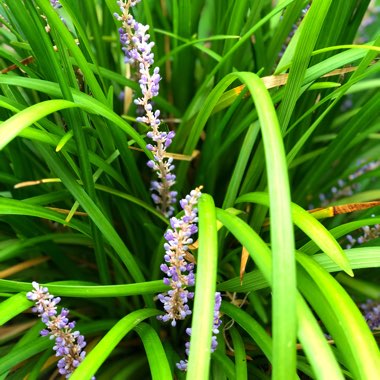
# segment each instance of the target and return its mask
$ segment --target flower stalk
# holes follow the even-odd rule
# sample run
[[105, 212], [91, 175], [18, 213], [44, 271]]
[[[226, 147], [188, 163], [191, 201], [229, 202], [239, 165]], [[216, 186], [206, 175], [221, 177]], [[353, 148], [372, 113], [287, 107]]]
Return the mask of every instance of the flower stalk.
[[161, 79], [158, 66], [151, 70], [154, 63], [154, 53], [151, 51], [154, 46], [154, 42], [149, 41], [151, 36], [148, 33], [149, 25], [144, 25], [136, 21], [130, 12], [130, 8], [135, 6], [140, 0], [126, 0], [117, 2], [120, 8], [121, 14], [115, 13], [114, 15], [116, 19], [122, 22], [122, 26], [119, 30], [120, 39], [125, 56], [125, 64], [137, 65], [139, 70], [139, 82], [142, 96], [133, 101], [144, 110], [144, 115], [136, 118], [137, 121], [146, 124], [150, 129], [146, 136], [152, 140], [152, 143], [147, 144], [147, 148], [153, 153], [153, 159], [148, 161], [147, 164], [157, 175], [157, 179], [151, 182], [152, 199], [157, 206], [166, 217], [170, 217], [174, 212], [174, 208], [172, 205], [176, 202], [177, 192], [171, 190], [175, 183], [176, 176], [172, 173], [175, 167], [172, 158], [167, 157], [166, 150], [170, 145], [175, 135], [174, 131], [160, 131], [159, 127], [161, 123], [159, 110], [154, 110], [152, 99], [159, 94], [159, 83]]

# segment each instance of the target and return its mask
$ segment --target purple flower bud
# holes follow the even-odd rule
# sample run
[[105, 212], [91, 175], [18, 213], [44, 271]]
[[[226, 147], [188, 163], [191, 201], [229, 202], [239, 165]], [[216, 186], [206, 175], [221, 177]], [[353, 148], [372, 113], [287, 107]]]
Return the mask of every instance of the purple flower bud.
[[28, 292], [26, 296], [28, 300], [33, 301], [35, 301], [37, 299], [36, 296], [33, 292]]
[[161, 199], [159, 195], [155, 194], [152, 194], [151, 196], [155, 204], [159, 204], [161, 203]]
[[177, 368], [181, 370], [182, 371], [186, 371], [187, 369], [187, 361], [182, 360], [178, 363], [176, 363]]
[[168, 229], [166, 233], [165, 232], [164, 236], [167, 241], [171, 241], [175, 240], [175, 236], [173, 231], [170, 229]]
[[161, 264], [160, 267], [161, 271], [165, 273], [167, 273], [169, 271], [169, 267], [165, 264]]

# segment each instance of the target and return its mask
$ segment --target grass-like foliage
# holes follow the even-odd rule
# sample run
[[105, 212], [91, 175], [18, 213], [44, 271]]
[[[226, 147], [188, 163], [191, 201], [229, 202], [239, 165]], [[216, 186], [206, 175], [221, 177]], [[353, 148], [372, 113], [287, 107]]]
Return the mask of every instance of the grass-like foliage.
[[[142, 30], [136, 25], [129, 31], [116, 0], [0, 0], [0, 379], [54, 379], [67, 374], [72, 379], [208, 379], [380, 379], [379, 329], [380, 325], [380, 175], [379, 143], [380, 135], [380, 34], [379, 1], [361, 0], [134, 0], [128, 14], [147, 28], [154, 60], [145, 66], [129, 51], [128, 38]], [[146, 96], [150, 82], [160, 86]]]

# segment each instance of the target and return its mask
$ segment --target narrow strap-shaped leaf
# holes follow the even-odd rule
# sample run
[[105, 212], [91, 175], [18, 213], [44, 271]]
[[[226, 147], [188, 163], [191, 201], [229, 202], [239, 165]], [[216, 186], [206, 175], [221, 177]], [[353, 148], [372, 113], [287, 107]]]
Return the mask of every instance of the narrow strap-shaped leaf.
[[[169, 287], [163, 284], [163, 280], [158, 280], [149, 282], [118, 285], [89, 285], [89, 283], [81, 282], [70, 282], [50, 283], [42, 284], [48, 286], [50, 291], [55, 294], [61, 296], [85, 298], [122, 297], [136, 295], [147, 295], [167, 291]], [[0, 292], [11, 291], [22, 291], [26, 292], [31, 290], [31, 284], [26, 282], [22, 282], [0, 279]], [[5, 300], [0, 306], [4, 304]]]
[[252, 152], [254, 144], [256, 140], [259, 130], [257, 123], [253, 123], [249, 128], [247, 132], [244, 140], [240, 150], [239, 156], [236, 163], [227, 191], [223, 204], [223, 208], [232, 207], [235, 200], [243, 178], [249, 158]]
[[[353, 273], [350, 264], [344, 252], [338, 243], [326, 228], [316, 219], [306, 211], [296, 204], [291, 202], [291, 211], [293, 222], [311, 238], [321, 249], [324, 252], [347, 273], [353, 277]], [[262, 204], [270, 208], [269, 198], [268, 194], [260, 192], [245, 194], [237, 199], [236, 203], [247, 202], [252, 202]]]
[[53, 342], [49, 339], [40, 339], [30, 344], [20, 347], [7, 355], [2, 357], [0, 363], [0, 375], [2, 375], [19, 363], [45, 350], [53, 347]]
[[[264, 147], [270, 203], [271, 231], [271, 240], [273, 260], [273, 301], [272, 305], [273, 317], [273, 332], [274, 348], [273, 379], [292, 379], [295, 375], [296, 369], [296, 353], [295, 349], [296, 335], [296, 285], [294, 247], [294, 235], [290, 207], [290, 193], [286, 158], [279, 124], [272, 100], [262, 80], [256, 75], [252, 73], [236, 73], [237, 77], [245, 84], [250, 93], [259, 117]], [[287, 319], [282, 318], [286, 315]]]
[[63, 109], [77, 107], [79, 106], [72, 102], [64, 100], [48, 100], [48, 101], [37, 103], [16, 114], [4, 122], [0, 127], [0, 150], [2, 149], [25, 128], [31, 125], [40, 119], [50, 114]]
[[[239, 276], [218, 284], [217, 289], [218, 291], [241, 292], [248, 292], [252, 289], [258, 290], [269, 287], [270, 285], [263, 275], [259, 270], [253, 270], [253, 271], [245, 274], [243, 284]], [[347, 257], [350, 263], [350, 265], [353, 269], [370, 268], [380, 268], [380, 250], [376, 247], [363, 247], [361, 248], [354, 248], [345, 251]], [[325, 254], [313, 254], [312, 259], [328, 272], [337, 272], [341, 270], [339, 266], [335, 263]], [[256, 260], [261, 251], [256, 251], [257, 254], [251, 255], [255, 261]]]
[[[217, 217], [224, 225], [240, 242], [248, 251], [262, 273], [258, 271], [254, 271], [246, 275], [244, 279], [244, 286], [241, 286], [239, 277], [229, 281], [225, 284], [235, 284], [235, 288], [225, 287], [222, 284], [217, 288], [229, 291], [246, 292], [253, 289], [257, 290], [263, 287], [270, 286], [272, 281], [270, 274], [271, 260], [271, 254], [269, 249], [266, 245], [251, 227], [239, 218], [223, 210], [217, 209]], [[305, 309], [306, 305], [298, 293], [296, 293], [298, 330], [298, 336], [302, 343], [306, 345], [305, 351], [314, 369], [315, 373], [320, 372], [319, 366], [321, 362], [318, 358], [312, 357], [315, 355], [313, 345], [317, 341], [321, 342], [321, 334], [320, 329], [316, 322], [310, 317], [310, 313]], [[249, 316], [240, 309], [224, 302], [222, 305], [222, 311], [229, 315], [249, 333], [263, 351], [270, 361], [272, 356], [271, 351], [267, 350], [265, 345], [266, 339], [260, 332], [260, 327], [254, 332], [250, 329], [256, 329], [256, 324], [252, 320], [248, 323], [243, 322]], [[321, 343], [320, 354], [326, 362], [326, 366], [331, 370], [332, 378], [339, 378], [339, 372], [338, 365], [329, 351], [329, 347], [325, 344]], [[321, 256], [332, 263], [330, 258], [324, 255], [315, 255], [316, 258]], [[337, 268], [340, 268], [334, 263], [332, 264]], [[324, 377], [326, 372], [322, 371]], [[309, 331], [313, 330], [317, 329], [317, 331]]]
[[36, 0], [39, 7], [43, 10], [44, 14], [48, 17], [49, 21], [54, 28], [60, 36], [64, 42], [66, 46], [68, 46], [72, 55], [75, 57], [76, 63], [80, 68], [86, 78], [88, 84], [96, 98], [101, 101], [104, 101], [106, 98], [92, 70], [90, 70], [86, 60], [81, 50], [77, 45], [75, 41], [66, 26], [62, 21], [51, 5], [46, 2], [42, 0]]
[[79, 231], [85, 235], [90, 236], [90, 232], [88, 226], [84, 223], [80, 221], [73, 220], [69, 223], [66, 223], [65, 220], [60, 213], [41, 206], [33, 205], [19, 200], [13, 199], [0, 198], [0, 214], [7, 215], [19, 215], [32, 216], [54, 221], [64, 225], [67, 225], [72, 228]]
[[[81, 107], [87, 112], [97, 114], [104, 117], [112, 122], [125, 132], [130, 138], [134, 140], [139, 147], [146, 153], [148, 157], [152, 157], [152, 153], [146, 148], [146, 143], [142, 138], [130, 125], [114, 112], [106, 105], [88, 95], [74, 89], [71, 89], [75, 104], [73, 106]], [[55, 83], [31, 78], [24, 78], [8, 76], [0, 76], [0, 83], [30, 88], [46, 93], [52, 96], [63, 96], [59, 86]], [[47, 102], [53, 102], [56, 100], [51, 100]], [[1, 125], [2, 128], [7, 121]]]
[[[33, 346], [36, 341], [36, 337], [40, 337], [40, 332], [44, 326], [42, 322], [36, 320], [34, 325], [25, 332], [25, 333], [10, 350], [7, 354], [8, 357], [11, 357], [13, 352], [14, 353], [20, 349], [23, 351], [25, 347]], [[51, 356], [51, 352], [48, 348], [41, 356], [38, 362], [40, 362], [42, 357], [46, 358], [45, 361], [47, 360], [47, 357]], [[8, 374], [10, 370], [2, 374], [4, 375], [0, 376], [0, 380], [6, 379]], [[38, 371], [37, 370], [38, 363], [33, 367], [37, 369], [34, 371], [30, 371], [32, 372]], [[31, 374], [29, 378], [33, 379], [33, 374]], [[38, 380], [38, 376], [35, 376], [34, 380]], [[13, 358], [13, 360], [18, 357], [16, 354]]]
[[[0, 303], [0, 326], [7, 322], [11, 319], [24, 311], [32, 306], [32, 302], [27, 299], [24, 293], [20, 293], [11, 297]], [[31, 287], [29, 284], [29, 290]]]
[[[369, 225], [380, 224], [380, 217], [370, 218], [362, 219], [343, 224], [340, 225], [330, 230], [330, 232], [335, 239], [340, 238], [362, 227]], [[301, 251], [309, 255], [312, 255], [318, 252], [318, 248], [314, 242], [315, 241], [310, 241], [300, 248]]]
[[244, 329], [249, 335], [257, 344], [258, 346], [271, 363], [273, 362], [272, 345], [272, 339], [261, 325], [252, 317], [247, 313], [235, 306], [230, 303], [223, 301], [222, 304], [221, 311], [226, 314]]
[[[222, 379], [235, 380], [234, 366], [232, 360], [224, 353], [218, 350], [216, 350], [213, 354], [213, 359], [218, 367], [223, 373], [226, 376]], [[217, 378], [219, 377], [214, 377]]]
[[298, 280], [301, 291], [316, 312], [321, 318], [329, 333], [333, 338], [344, 359], [344, 363], [351, 372], [355, 379], [371, 379], [380, 378], [380, 353], [377, 344], [366, 323], [364, 318], [350, 297], [337, 281], [308, 256], [301, 253], [297, 255], [297, 259], [301, 266], [298, 271]]
[[[138, 282], [143, 282], [144, 278], [140, 269], [134, 257], [122, 240], [108, 219], [91, 198], [77, 182], [71, 174], [66, 169], [63, 163], [53, 154], [51, 150], [42, 145], [38, 148], [42, 154], [49, 163], [52, 169], [61, 179], [63, 183], [88, 214], [92, 220], [107, 239], [109, 243], [115, 250], [115, 251], [126, 266], [137, 283]], [[147, 300], [147, 304], [149, 304], [150, 300]]]
[[316, 319], [306, 303], [299, 293], [297, 296], [297, 314], [304, 316], [298, 320], [298, 336], [304, 350], [314, 370], [315, 378], [319, 380], [343, 380], [344, 377], [331, 349]]
[[279, 108], [279, 119], [281, 122], [282, 132], [286, 131], [290, 119], [300, 93], [300, 90], [305, 74], [311, 55], [332, 0], [314, 0], [301, 25], [299, 39], [294, 53], [289, 75], [282, 102]]
[[248, 380], [246, 352], [245, 348], [243, 338], [235, 327], [232, 327], [229, 331], [231, 336], [234, 350], [235, 364], [235, 371], [236, 379], [241, 380]]
[[105, 361], [119, 343], [124, 337], [130, 331], [143, 320], [150, 317], [158, 315], [158, 311], [154, 309], [140, 309], [142, 310], [137, 310], [129, 314], [115, 324], [107, 333], [87, 356], [77, 369], [75, 371], [70, 378], [73, 380], [77, 380], [90, 379]]
[[154, 380], [163, 380], [173, 378], [170, 368], [166, 355], [159, 336], [155, 330], [151, 326], [146, 323], [141, 323], [134, 328], [134, 329], [139, 335], [143, 343], [148, 360], [152, 378]]
[[[205, 91], [208, 91], [208, 87], [210, 82], [215, 75], [218, 71], [229, 58], [248, 40], [252, 37], [257, 30], [270, 20], [270, 19], [295, 0], [284, 0], [278, 5], [270, 12], [247, 31], [231, 49], [224, 55], [222, 59], [208, 74], [203, 83], [198, 90], [196, 95], [193, 99], [184, 116], [183, 117], [184, 120], [189, 120], [200, 109], [205, 110], [205, 105], [203, 97], [204, 97]], [[184, 138], [183, 134], [187, 135], [186, 128], [182, 128], [177, 135], [177, 144], [181, 144]], [[176, 145], [176, 142], [173, 143]], [[227, 78], [228, 76], [224, 77]]]
[[226, 211], [221, 209], [217, 209], [217, 218], [236, 238], [247, 250], [267, 282], [272, 283], [272, 274], [271, 270], [272, 262], [271, 252], [267, 245], [262, 239], [249, 225], [239, 218]]
[[204, 379], [208, 378], [211, 350], [211, 341], [215, 299], [217, 264], [218, 253], [217, 238], [217, 226], [214, 202], [211, 196], [207, 194], [203, 194], [199, 200], [198, 204], [199, 214], [199, 244], [197, 264], [196, 287], [195, 291], [194, 308], [192, 320], [192, 332], [190, 342], [190, 350], [187, 375], [189, 379]]

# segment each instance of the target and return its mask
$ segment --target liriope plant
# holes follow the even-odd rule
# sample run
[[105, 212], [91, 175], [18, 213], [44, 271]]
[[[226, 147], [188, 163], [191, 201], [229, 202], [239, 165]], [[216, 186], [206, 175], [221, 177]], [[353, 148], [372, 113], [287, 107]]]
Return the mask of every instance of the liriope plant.
[[1, 108], [0, 143], [0, 378], [35, 379], [61, 375], [76, 379], [190, 378], [245, 379], [251, 378], [378, 379], [380, 364], [378, 342], [380, 289], [378, 283], [380, 255], [378, 247], [378, 102], [378, 3], [368, 0], [196, 1], [2, 0], [0, 4], [0, 96]]

